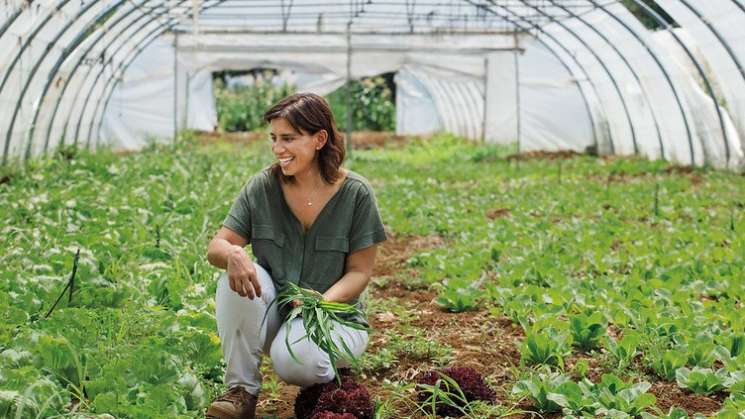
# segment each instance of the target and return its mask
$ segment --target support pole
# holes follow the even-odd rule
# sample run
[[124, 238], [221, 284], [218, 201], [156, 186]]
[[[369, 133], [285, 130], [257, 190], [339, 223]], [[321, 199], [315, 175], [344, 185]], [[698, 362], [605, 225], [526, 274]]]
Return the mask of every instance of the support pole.
[[488, 73], [489, 67], [489, 58], [487, 55], [484, 59], [484, 75], [483, 84], [484, 86], [483, 103], [482, 130], [481, 135], [481, 143], [486, 143], [486, 136], [488, 108], [489, 77]]
[[517, 132], [516, 131], [517, 138], [517, 154], [519, 155], [521, 151], [521, 114], [520, 91], [520, 70], [518, 56], [518, 41], [517, 34], [515, 31], [514, 35], [515, 49], [513, 55], [514, 59], [515, 75], [516, 100]]
[[[351, 91], [347, 90], [346, 95], [346, 135], [345, 142], [348, 157], [351, 158], [353, 150], [352, 135], [352, 125], [353, 121], [352, 108], [353, 104], [352, 103]], [[346, 61], [346, 82], [345, 84], [347, 89], [351, 89], [351, 20], [347, 22], [346, 31], [347, 50]]]
[[173, 110], [173, 144], [175, 144], [177, 139], [178, 131], [178, 35], [177, 31], [173, 31], [174, 39], [173, 46], [174, 44], [174, 74], [173, 78], [174, 82]]

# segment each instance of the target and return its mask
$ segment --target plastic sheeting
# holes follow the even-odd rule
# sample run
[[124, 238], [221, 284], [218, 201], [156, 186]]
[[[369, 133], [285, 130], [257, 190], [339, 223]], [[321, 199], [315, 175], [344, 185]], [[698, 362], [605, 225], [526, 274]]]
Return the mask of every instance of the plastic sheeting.
[[[109, 107], [113, 112], [108, 112], [104, 119], [102, 137], [112, 136], [117, 146], [141, 146], [146, 136], [170, 138], [175, 130], [173, 121], [174, 105], [180, 114], [185, 107], [205, 117], [200, 122], [191, 117], [185, 122], [182, 115], [177, 118], [179, 128], [211, 129], [216, 122], [212, 92], [208, 89], [191, 89], [186, 95], [183, 80], [198, 74], [200, 78], [213, 71], [273, 66], [294, 72], [298, 90], [325, 94], [341, 86], [346, 79], [347, 41], [345, 34], [314, 35], [240, 34], [207, 35], [198, 36], [182, 35], [176, 40], [167, 35], [149, 47], [154, 53], [139, 57], [131, 66], [136, 69], [131, 76], [127, 74], [114, 92]], [[438, 115], [418, 115], [426, 119], [440, 119], [443, 123], [441, 129], [474, 139], [482, 139], [484, 101], [483, 96], [485, 72], [484, 53], [511, 51], [514, 47], [515, 37], [511, 35], [439, 35], [437, 44], [431, 44], [432, 36], [410, 35], [389, 36], [356, 34], [351, 37], [350, 76], [357, 78], [395, 71], [403, 67], [427, 69], [419, 72], [420, 82], [429, 85], [429, 95], [436, 98], [432, 106]], [[159, 86], [156, 101], [139, 92], [143, 85]], [[179, 92], [175, 101], [173, 91], [177, 84]], [[174, 67], [174, 59], [177, 55], [179, 63]], [[178, 44], [178, 54], [172, 47]], [[173, 72], [178, 71], [175, 82]], [[170, 99], [170, 111], [166, 108]]]
[[[219, 69], [270, 66], [294, 70], [303, 89], [327, 93], [345, 80], [348, 41], [344, 31], [351, 12], [356, 16], [351, 37], [351, 76], [356, 78], [399, 69], [399, 106], [410, 105], [413, 109], [398, 109], [400, 133], [439, 129], [493, 142], [519, 141], [521, 149], [583, 149], [593, 143], [601, 153], [636, 154], [690, 164], [742, 169], [745, 120], [745, 52], [739, 47], [745, 37], [745, 9], [739, 0], [657, 0], [682, 27], [678, 35], [648, 32], [622, 5], [598, 1], [496, 2], [480, 7], [468, 2], [444, 5], [432, 3], [323, 4], [309, 0], [294, 0], [292, 9], [227, 0], [173, 0], [158, 2], [44, 0], [36, 2], [9, 0], [0, 4], [0, 48], [9, 53], [0, 58], [0, 128], [4, 162], [9, 158], [39, 155], [63, 142], [94, 146], [105, 138], [122, 148], [139, 148], [149, 136], [166, 139], [181, 127], [212, 128], [215, 120], [209, 73]], [[513, 37], [492, 32], [514, 28], [524, 32], [517, 44], [526, 51], [515, 58]], [[178, 53], [173, 52], [171, 29], [192, 30], [196, 33], [179, 36]], [[278, 33], [285, 29], [306, 34]], [[199, 19], [189, 15], [199, 9]]]
[[[745, 109], [745, 52], [742, 47], [745, 42], [745, 13], [743, 3], [730, 0], [684, 1], [659, 0], [658, 3], [691, 35], [687, 42], [699, 52], [699, 59], [705, 60], [706, 64], [704, 68], [712, 79], [717, 96], [725, 98], [719, 101], [728, 121], [734, 124], [738, 135], [727, 136], [735, 158], [742, 155], [741, 151], [745, 150]], [[691, 67], [691, 73], [696, 74], [695, 70]]]

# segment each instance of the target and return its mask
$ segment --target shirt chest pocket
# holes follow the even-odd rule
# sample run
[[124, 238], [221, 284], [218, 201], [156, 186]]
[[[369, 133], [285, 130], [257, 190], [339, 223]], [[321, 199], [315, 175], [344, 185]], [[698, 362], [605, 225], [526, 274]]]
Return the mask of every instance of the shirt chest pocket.
[[267, 269], [272, 277], [280, 274], [283, 266], [283, 261], [285, 241], [284, 233], [270, 225], [254, 225], [252, 228], [252, 250], [257, 259], [257, 263]]
[[311, 286], [318, 291], [323, 293], [344, 275], [346, 258], [349, 251], [349, 241], [347, 237], [343, 236], [318, 236], [315, 241], [314, 250], [314, 274], [312, 278], [308, 278]]

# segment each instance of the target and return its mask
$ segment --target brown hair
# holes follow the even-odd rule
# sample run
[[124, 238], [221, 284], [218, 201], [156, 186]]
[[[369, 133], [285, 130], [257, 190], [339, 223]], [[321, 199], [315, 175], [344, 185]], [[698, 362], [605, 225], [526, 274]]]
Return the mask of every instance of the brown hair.
[[[266, 111], [263, 117], [264, 121], [268, 123], [277, 118], [285, 118], [292, 127], [300, 134], [306, 133], [313, 135], [324, 129], [327, 134], [327, 142], [318, 153], [318, 160], [319, 168], [322, 178], [328, 183], [333, 183], [341, 176], [340, 168], [345, 156], [344, 136], [336, 129], [335, 119], [328, 103], [323, 97], [312, 93], [298, 93], [286, 97]], [[272, 166], [273, 172], [279, 175], [284, 182], [293, 182], [292, 176], [285, 176], [281, 171], [279, 164], [275, 162]]]

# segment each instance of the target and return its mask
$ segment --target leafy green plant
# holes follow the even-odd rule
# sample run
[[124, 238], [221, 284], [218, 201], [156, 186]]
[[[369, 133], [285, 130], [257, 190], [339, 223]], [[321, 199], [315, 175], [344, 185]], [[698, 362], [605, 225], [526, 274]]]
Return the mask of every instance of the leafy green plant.
[[441, 307], [451, 312], [460, 312], [477, 309], [478, 305], [478, 300], [481, 293], [478, 288], [472, 283], [464, 281], [460, 279], [449, 279], [441, 290], [436, 302]]
[[653, 354], [651, 366], [657, 375], [668, 380], [672, 380], [676, 378], [676, 373], [677, 369], [684, 366], [688, 359], [686, 354], [677, 350], [667, 350], [669, 351], [660, 352]]
[[596, 404], [590, 395], [584, 392], [577, 383], [569, 381], [560, 385], [556, 392], [548, 395], [548, 398], [560, 406], [565, 417], [582, 416], [589, 416], [594, 414], [597, 408]]
[[745, 395], [745, 371], [736, 371], [730, 373], [728, 378], [725, 382], [725, 387], [727, 391], [731, 394], [740, 394]]
[[724, 389], [728, 377], [725, 369], [720, 369], [715, 371], [709, 368], [694, 367], [693, 369], [682, 367], [676, 370], [676, 380], [679, 386], [689, 389], [694, 392], [700, 394], [710, 394]]
[[598, 348], [600, 339], [606, 332], [607, 324], [601, 312], [595, 312], [593, 313], [581, 313], [570, 317], [569, 321], [573, 344], [586, 352]]
[[689, 419], [688, 413], [683, 409], [676, 407], [671, 407], [667, 414], [662, 415], [658, 416], [645, 412], [641, 412], [641, 418], [644, 419]]
[[579, 384], [586, 396], [593, 398], [596, 402], [597, 408], [597, 413], [601, 415], [611, 415], [615, 412], [621, 412], [635, 417], [640, 415], [646, 409], [655, 405], [656, 397], [647, 391], [651, 388], [651, 384], [647, 382], [641, 382], [634, 384], [630, 384], [625, 382], [618, 377], [612, 374], [604, 374], [601, 378], [600, 382], [596, 384], [588, 380], [584, 380]]
[[688, 356], [687, 364], [692, 366], [701, 367], [710, 367], [716, 359], [716, 346], [711, 339], [699, 339], [690, 343], [686, 348]]
[[623, 337], [619, 340], [610, 337], [606, 337], [604, 346], [617, 362], [617, 368], [622, 369], [628, 367], [634, 358], [639, 352], [638, 350], [641, 339], [640, 335], [638, 333], [631, 331], [625, 331]]
[[590, 370], [590, 366], [588, 360], [584, 359], [578, 359], [572, 367], [571, 372], [572, 377], [577, 378], [585, 378]]
[[527, 334], [520, 348], [521, 358], [521, 363], [528, 365], [551, 365], [563, 368], [564, 364], [564, 357], [568, 352], [567, 344], [568, 336], [563, 333], [550, 329], [542, 332], [532, 331]]
[[724, 401], [723, 406], [721, 411], [717, 413], [715, 417], [718, 419], [738, 419], [742, 418], [745, 413], [745, 395], [739, 394], [735, 395], [732, 395]]
[[[542, 372], [533, 374], [528, 377], [517, 382], [513, 387], [511, 394], [522, 397], [527, 397], [532, 401], [535, 408], [539, 411], [545, 413], [551, 413], [560, 411], [562, 406], [556, 401], [563, 402], [566, 397], [562, 398], [562, 393], [564, 389], [564, 385], [571, 382], [568, 376], [558, 373], [551, 372], [549, 369]], [[570, 404], [569, 400], [564, 404]]]
[[398, 357], [396, 352], [387, 347], [384, 347], [374, 352], [366, 351], [362, 356], [359, 365], [359, 371], [367, 373], [373, 373], [382, 372], [388, 370], [397, 364], [398, 364]]

